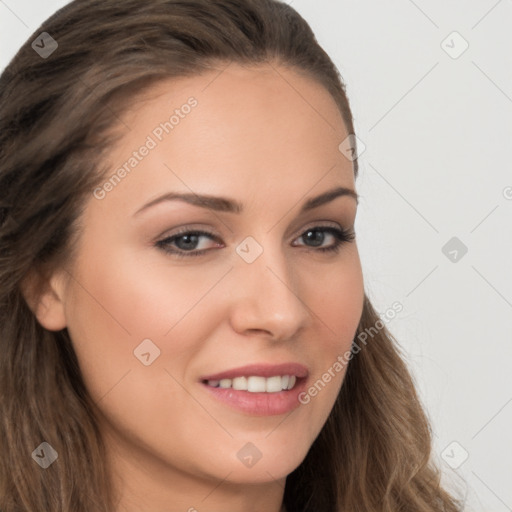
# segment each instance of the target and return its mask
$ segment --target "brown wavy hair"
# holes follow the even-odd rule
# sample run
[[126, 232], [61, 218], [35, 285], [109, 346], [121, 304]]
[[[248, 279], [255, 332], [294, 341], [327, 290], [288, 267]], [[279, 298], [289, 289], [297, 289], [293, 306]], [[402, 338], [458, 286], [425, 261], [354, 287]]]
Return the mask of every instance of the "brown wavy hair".
[[[43, 287], [45, 276], [71, 258], [80, 229], [79, 222], [84, 203], [104, 177], [103, 159], [115, 137], [110, 129], [119, 123], [119, 115], [136, 96], [156, 81], [222, 69], [230, 63], [283, 65], [314, 79], [328, 90], [336, 102], [349, 134], [355, 131], [343, 80], [330, 58], [319, 45], [306, 21], [291, 7], [276, 0], [75, 0], [51, 16], [25, 43], [0, 77], [0, 449], [0, 511], [5, 512], [113, 512], [116, 502], [98, 424], [97, 407], [86, 390], [67, 329], [51, 333], [39, 324], [28, 303], [43, 288], [24, 288], [29, 275], [38, 274]], [[462, 509], [461, 504], [440, 486], [440, 473], [431, 459], [431, 429], [396, 341], [384, 325], [350, 362], [341, 391], [327, 422], [302, 463], [286, 479], [284, 502], [288, 512], [454, 512]], [[32, 451], [45, 440], [58, 452], [58, 462], [43, 471], [31, 458]], [[58, 48], [46, 59], [37, 54], [30, 44], [44, 30], [58, 42]], [[366, 295], [357, 335], [378, 324], [379, 317]], [[353, 171], [358, 177], [357, 159]]]

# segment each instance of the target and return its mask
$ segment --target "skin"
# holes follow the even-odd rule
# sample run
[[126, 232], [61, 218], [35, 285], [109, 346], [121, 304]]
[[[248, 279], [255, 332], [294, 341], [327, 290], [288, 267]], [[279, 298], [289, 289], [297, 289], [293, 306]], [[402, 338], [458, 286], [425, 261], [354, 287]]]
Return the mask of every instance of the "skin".
[[[281, 511], [285, 479], [301, 462], [329, 416], [346, 371], [339, 372], [310, 403], [281, 416], [255, 416], [235, 410], [209, 396], [198, 379], [202, 376], [251, 363], [301, 362], [308, 367], [312, 384], [351, 346], [363, 308], [363, 279], [356, 241], [343, 242], [338, 253], [322, 253], [302, 235], [311, 227], [327, 225], [348, 229], [354, 226], [358, 202], [346, 195], [299, 216], [299, 209], [307, 199], [337, 186], [355, 189], [352, 163], [337, 148], [348, 134], [333, 99], [320, 84], [279, 65], [240, 66], [232, 64], [223, 71], [154, 84], [122, 115], [124, 136], [109, 153], [110, 175], [138, 149], [155, 127], [193, 96], [199, 103], [104, 199], [89, 197], [81, 220], [82, 228], [76, 258], [54, 272], [35, 310], [39, 322], [49, 330], [68, 328], [88, 390], [101, 411], [103, 431], [120, 500], [117, 512], [151, 511], [156, 512], [200, 512]], [[134, 216], [144, 204], [169, 191], [217, 195], [239, 200], [245, 208], [241, 214], [218, 212], [177, 201], [164, 201]], [[203, 237], [189, 251], [211, 249], [201, 256], [177, 258], [154, 244], [188, 226], [212, 232], [219, 240]], [[249, 265], [234, 250], [249, 235], [263, 247], [263, 253]], [[133, 353], [143, 339], [150, 339], [160, 350], [160, 356], [146, 367]], [[249, 441], [263, 454], [260, 460], [250, 469], [241, 463], [236, 453]], [[324, 231], [321, 247], [333, 245], [336, 239]]]

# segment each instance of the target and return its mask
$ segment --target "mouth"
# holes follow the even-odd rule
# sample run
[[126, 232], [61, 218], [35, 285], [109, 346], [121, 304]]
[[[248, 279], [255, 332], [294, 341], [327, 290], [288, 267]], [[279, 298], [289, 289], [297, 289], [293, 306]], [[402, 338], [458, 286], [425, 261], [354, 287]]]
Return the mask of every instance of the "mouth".
[[231, 408], [247, 414], [259, 416], [277, 415], [287, 413], [300, 406], [298, 396], [305, 388], [309, 373], [308, 369], [303, 365], [295, 363], [287, 363], [279, 365], [250, 365], [207, 376], [201, 377], [200, 382], [210, 396]]

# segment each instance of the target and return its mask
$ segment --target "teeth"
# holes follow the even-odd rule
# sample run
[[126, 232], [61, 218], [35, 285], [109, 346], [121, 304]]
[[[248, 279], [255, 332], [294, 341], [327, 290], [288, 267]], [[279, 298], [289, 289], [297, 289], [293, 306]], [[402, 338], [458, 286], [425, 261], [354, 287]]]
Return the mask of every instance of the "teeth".
[[252, 392], [265, 392], [266, 390], [266, 380], [264, 377], [256, 376], [250, 376], [247, 380], [247, 391]]
[[236, 390], [247, 390], [248, 386], [247, 378], [242, 376], [243, 377], [238, 377], [232, 380], [232, 388]]
[[265, 383], [266, 387], [265, 391], [268, 392], [277, 392], [282, 391], [282, 377], [278, 376], [274, 376], [274, 377], [267, 378]]
[[292, 389], [295, 385], [296, 381], [296, 377], [292, 375], [285, 375], [283, 376], [274, 376], [267, 378], [259, 376], [247, 376], [237, 377], [233, 379], [209, 380], [207, 385], [214, 387], [218, 387], [226, 389], [229, 388], [251, 392], [264, 392], [273, 393]]

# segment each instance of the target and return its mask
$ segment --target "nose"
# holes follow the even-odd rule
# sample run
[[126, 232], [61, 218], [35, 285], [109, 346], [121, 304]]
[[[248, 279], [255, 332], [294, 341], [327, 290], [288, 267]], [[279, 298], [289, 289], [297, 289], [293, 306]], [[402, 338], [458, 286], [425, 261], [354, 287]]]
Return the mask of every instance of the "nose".
[[306, 297], [302, 297], [298, 275], [294, 270], [281, 249], [271, 249], [267, 247], [254, 262], [248, 263], [241, 257], [235, 264], [235, 268], [232, 274], [234, 290], [230, 294], [231, 302], [230, 321], [233, 329], [240, 334], [250, 334], [263, 332], [267, 336], [274, 340], [289, 340], [297, 336], [298, 331], [303, 328], [311, 317], [307, 305]]

